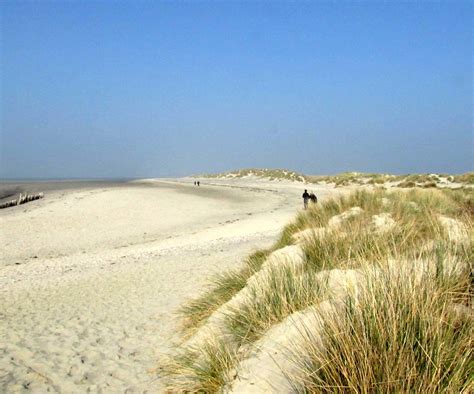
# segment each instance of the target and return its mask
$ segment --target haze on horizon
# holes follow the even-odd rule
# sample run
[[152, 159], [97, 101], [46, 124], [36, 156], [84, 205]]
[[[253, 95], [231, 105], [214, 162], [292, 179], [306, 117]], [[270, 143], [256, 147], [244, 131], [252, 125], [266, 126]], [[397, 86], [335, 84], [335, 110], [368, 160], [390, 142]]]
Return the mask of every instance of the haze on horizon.
[[1, 159], [1, 178], [55, 178], [158, 177], [217, 172], [246, 167], [287, 168], [309, 174], [332, 174], [344, 171], [403, 173], [426, 172], [461, 173], [473, 170], [472, 75], [472, 2], [381, 3], [208, 2], [11, 2], [1, 2]]

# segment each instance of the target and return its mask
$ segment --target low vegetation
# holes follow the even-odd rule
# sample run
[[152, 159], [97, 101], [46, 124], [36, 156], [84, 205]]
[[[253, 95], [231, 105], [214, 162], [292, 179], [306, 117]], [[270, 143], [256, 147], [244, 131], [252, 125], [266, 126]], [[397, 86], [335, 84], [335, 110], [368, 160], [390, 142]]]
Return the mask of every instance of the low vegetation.
[[460, 175], [455, 175], [452, 177], [454, 182], [463, 183], [471, 185], [474, 185], [474, 172], [471, 172]]
[[233, 347], [229, 346], [226, 341], [218, 338], [209, 338], [201, 347], [194, 349], [191, 348], [181, 349], [171, 358], [167, 362], [164, 366], [168, 373], [171, 373], [173, 378], [169, 385], [170, 390], [178, 392], [189, 392], [212, 393], [219, 392], [222, 387], [230, 380], [230, 372], [238, 359], [238, 355], [235, 351]]
[[271, 251], [269, 250], [258, 250], [247, 258], [244, 265], [241, 269], [217, 274], [210, 280], [206, 291], [200, 296], [182, 306], [179, 312], [183, 320], [183, 332], [188, 336], [192, 334], [202, 323], [207, 318], [220, 306], [229, 300], [247, 284], [247, 279], [260, 269], [262, 264]]
[[247, 169], [242, 169], [223, 173], [211, 174], [207, 174], [201, 175], [201, 177], [208, 178], [240, 178], [253, 177], [266, 178], [270, 180], [285, 180], [301, 182], [305, 182], [307, 177], [294, 171], [282, 169], [267, 169], [249, 168]]
[[422, 187], [427, 188], [441, 185], [445, 186], [453, 184], [460, 188], [459, 184], [470, 186], [474, 184], [474, 173], [468, 173], [460, 175], [432, 174], [388, 175], [390, 174], [376, 174], [353, 172], [348, 172], [330, 176], [305, 176], [308, 182], [320, 184], [333, 184], [337, 187], [356, 185], [386, 185], [394, 187], [401, 187], [405, 188], [412, 187]]
[[[308, 328], [304, 333], [296, 358], [300, 368], [299, 383], [308, 392], [332, 392], [331, 388], [337, 387], [342, 391], [369, 392], [472, 392], [473, 385], [472, 346], [472, 316], [462, 315], [455, 307], [467, 309], [468, 297], [472, 296], [468, 276], [455, 281], [440, 277], [436, 280], [417, 281], [415, 276], [390, 275], [390, 271], [383, 271], [383, 276], [367, 277], [364, 291], [357, 299], [358, 307], [348, 298], [340, 315], [326, 315], [323, 321], [324, 351], [318, 346], [320, 333]], [[303, 351], [305, 355], [304, 363], [299, 356]]]
[[[474, 259], [473, 226], [474, 198], [472, 189], [455, 190], [411, 188], [367, 191], [361, 190], [316, 204], [300, 214], [284, 230], [272, 249], [258, 252], [250, 256], [240, 269], [216, 276], [204, 294], [182, 307], [184, 341], [164, 366], [170, 391], [208, 392], [231, 391], [241, 372], [239, 366], [265, 347], [261, 345], [274, 330], [294, 315], [313, 313], [321, 324], [302, 325], [295, 336], [287, 338], [287, 347], [292, 349], [290, 362], [283, 371], [275, 366], [275, 373], [283, 374], [289, 385], [299, 392], [369, 391], [410, 392], [472, 392], [474, 371], [472, 348], [472, 333], [474, 328], [472, 266]], [[331, 312], [321, 313], [323, 305], [330, 305]], [[274, 258], [278, 254], [288, 259]]]
[[210, 178], [220, 178], [229, 179], [255, 177], [264, 178], [270, 180], [284, 180], [312, 184], [330, 184], [338, 187], [364, 185], [386, 186], [408, 188], [417, 187], [428, 188], [441, 186], [445, 187], [450, 186], [459, 188], [464, 185], [470, 187], [474, 186], [474, 172], [470, 172], [458, 175], [436, 174], [417, 174], [399, 175], [353, 172], [347, 172], [334, 175], [305, 175], [293, 171], [282, 169], [267, 169], [249, 168], [222, 173], [201, 175], [201, 177]]
[[387, 174], [372, 173], [352, 172], [345, 172], [340, 174], [332, 175], [307, 175], [308, 181], [312, 183], [333, 183], [341, 186], [353, 184], [382, 184], [382, 183], [395, 181], [403, 179], [403, 176], [399, 176]]
[[265, 333], [269, 328], [294, 312], [305, 308], [311, 305], [319, 294], [320, 286], [313, 271], [303, 272], [298, 275], [292, 267], [272, 267], [265, 281], [260, 282], [264, 286], [250, 287], [250, 297], [236, 308], [229, 309], [225, 322], [228, 326], [238, 345], [253, 343]]

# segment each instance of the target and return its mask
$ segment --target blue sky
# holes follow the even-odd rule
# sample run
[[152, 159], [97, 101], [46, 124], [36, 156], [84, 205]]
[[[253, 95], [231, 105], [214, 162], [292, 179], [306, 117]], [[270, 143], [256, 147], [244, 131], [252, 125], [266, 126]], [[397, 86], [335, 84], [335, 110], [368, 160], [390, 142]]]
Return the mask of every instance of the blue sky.
[[248, 167], [288, 168], [310, 174], [328, 174], [351, 170], [389, 173], [428, 172], [462, 173], [473, 169], [472, 76], [472, 2], [401, 3], [355, 2], [161, 2], [143, 1], [1, 2], [1, 176], [14, 178], [175, 176]]

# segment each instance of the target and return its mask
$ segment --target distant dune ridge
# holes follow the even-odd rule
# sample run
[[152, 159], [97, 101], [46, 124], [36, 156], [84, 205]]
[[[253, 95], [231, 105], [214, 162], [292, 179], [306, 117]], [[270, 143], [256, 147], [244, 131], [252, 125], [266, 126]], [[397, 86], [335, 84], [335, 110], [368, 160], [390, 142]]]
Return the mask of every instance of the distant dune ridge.
[[[184, 340], [167, 362], [162, 365], [167, 375], [167, 387], [172, 391], [249, 393], [333, 392], [334, 387], [359, 392], [373, 391], [432, 392], [473, 392], [472, 337], [474, 322], [472, 277], [474, 256], [473, 247], [474, 190], [470, 187], [459, 190], [391, 189], [365, 188], [313, 205], [285, 227], [279, 240], [269, 249], [259, 251], [248, 257], [241, 268], [214, 276], [206, 292], [181, 307]], [[402, 182], [442, 181], [445, 177], [428, 175], [406, 178]], [[248, 170], [236, 175], [251, 176], [256, 172]], [[462, 179], [472, 183], [472, 175], [465, 174]]]
[[294, 171], [283, 169], [267, 169], [249, 168], [214, 174], [206, 174], [195, 177], [224, 179], [255, 178], [262, 178], [280, 181], [284, 180], [312, 184], [332, 184], [337, 187], [343, 186], [360, 185], [381, 185], [401, 187], [422, 187], [426, 188], [435, 187], [451, 187], [474, 186], [474, 171], [459, 175], [437, 174], [419, 174], [397, 175], [370, 173], [352, 172], [348, 172], [335, 175], [305, 175]]
[[207, 174], [201, 175], [201, 177], [208, 178], [220, 178], [225, 179], [242, 178], [255, 177], [266, 178], [270, 180], [286, 180], [300, 182], [305, 182], [306, 180], [305, 176], [294, 171], [282, 169], [265, 169], [251, 168], [249, 169], [241, 169], [233, 171], [223, 173], [211, 174]]

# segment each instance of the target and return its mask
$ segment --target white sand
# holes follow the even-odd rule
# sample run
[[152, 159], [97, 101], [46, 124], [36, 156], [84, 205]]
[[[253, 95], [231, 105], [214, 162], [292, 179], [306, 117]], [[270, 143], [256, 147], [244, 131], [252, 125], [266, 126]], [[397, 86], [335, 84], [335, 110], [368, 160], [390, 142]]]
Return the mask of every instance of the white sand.
[[[301, 205], [302, 185], [292, 183], [232, 180], [213, 182], [214, 186], [204, 184], [199, 188], [192, 186], [192, 180], [182, 180], [180, 184], [149, 181], [145, 184], [130, 184], [122, 187], [56, 191], [46, 194], [45, 199], [0, 211], [2, 253], [0, 257], [0, 392], [34, 391], [87, 392], [162, 391], [163, 387], [156, 367], [160, 359], [177, 337], [177, 324], [174, 313], [185, 300], [198, 294], [210, 274], [241, 264], [241, 259], [255, 248], [270, 245], [276, 238], [282, 226], [290, 220]], [[324, 197], [328, 189], [314, 187], [318, 197]]]

